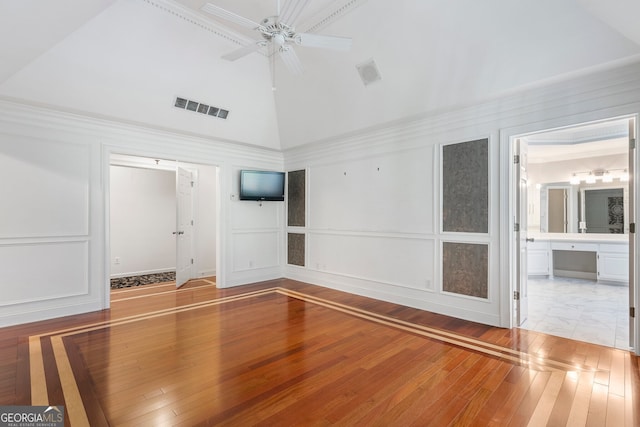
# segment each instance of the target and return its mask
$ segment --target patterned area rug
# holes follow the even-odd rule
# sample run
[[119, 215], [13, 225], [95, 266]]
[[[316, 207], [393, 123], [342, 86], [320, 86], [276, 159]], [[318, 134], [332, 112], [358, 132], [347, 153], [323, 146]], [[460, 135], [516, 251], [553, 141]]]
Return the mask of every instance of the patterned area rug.
[[175, 281], [175, 272], [168, 272], [162, 273], [125, 277], [110, 279], [110, 285], [111, 289], [115, 289], [126, 288], [150, 284]]

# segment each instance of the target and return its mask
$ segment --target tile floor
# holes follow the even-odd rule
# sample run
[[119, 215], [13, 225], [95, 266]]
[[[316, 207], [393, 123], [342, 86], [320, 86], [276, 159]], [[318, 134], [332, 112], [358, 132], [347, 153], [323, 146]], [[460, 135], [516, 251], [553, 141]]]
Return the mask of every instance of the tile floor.
[[529, 279], [529, 316], [522, 328], [557, 336], [628, 350], [628, 285], [618, 285], [600, 284], [593, 281], [557, 277], [552, 279]]

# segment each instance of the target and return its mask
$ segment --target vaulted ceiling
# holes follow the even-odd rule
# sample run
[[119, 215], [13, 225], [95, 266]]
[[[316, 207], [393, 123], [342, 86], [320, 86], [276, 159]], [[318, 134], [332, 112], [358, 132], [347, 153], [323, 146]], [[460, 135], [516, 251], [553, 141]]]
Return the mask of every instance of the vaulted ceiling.
[[[0, 2], [0, 98], [178, 132], [284, 150], [393, 121], [480, 102], [521, 88], [607, 66], [637, 60], [640, 53], [640, 28], [632, 18], [640, 15], [640, 2], [633, 0], [394, 0], [310, 0], [296, 23], [297, 30], [352, 38], [353, 44], [348, 53], [300, 46], [295, 49], [305, 71], [293, 76], [276, 56], [272, 68], [268, 52], [262, 50], [231, 62], [220, 57], [260, 38], [250, 30], [201, 10], [208, 0], [23, 0]], [[257, 22], [276, 13], [278, 0], [209, 0], [213, 4]], [[173, 107], [177, 96], [230, 111], [227, 120]], [[369, 84], [363, 83], [356, 66], [374, 61], [381, 79]]]

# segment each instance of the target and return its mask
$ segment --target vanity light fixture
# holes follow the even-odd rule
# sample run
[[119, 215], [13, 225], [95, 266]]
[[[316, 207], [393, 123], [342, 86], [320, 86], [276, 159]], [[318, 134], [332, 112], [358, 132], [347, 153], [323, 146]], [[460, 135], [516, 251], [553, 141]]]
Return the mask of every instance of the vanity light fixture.
[[626, 169], [614, 169], [610, 170], [596, 169], [595, 170], [574, 172], [569, 180], [571, 185], [578, 185], [583, 181], [588, 184], [594, 184], [598, 181], [605, 183], [612, 183], [614, 179], [618, 179], [622, 182], [629, 181], [629, 175]]
[[576, 174], [575, 172], [570, 179], [570, 184], [573, 185], [579, 185], [581, 180], [580, 179]]

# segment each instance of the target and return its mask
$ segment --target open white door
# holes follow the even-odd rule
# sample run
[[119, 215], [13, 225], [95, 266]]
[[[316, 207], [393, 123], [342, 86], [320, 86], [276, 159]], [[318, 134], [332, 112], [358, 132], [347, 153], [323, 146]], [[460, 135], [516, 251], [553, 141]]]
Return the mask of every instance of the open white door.
[[516, 139], [514, 149], [514, 177], [517, 184], [515, 191], [516, 206], [515, 207], [515, 231], [516, 277], [514, 289], [514, 325], [520, 326], [528, 319], [528, 289], [527, 282], [528, 278], [527, 263], [527, 218], [528, 211], [527, 182], [527, 143], [521, 139]]
[[176, 268], [176, 287], [180, 287], [192, 277], [192, 267], [193, 263], [192, 252], [192, 232], [193, 228], [192, 199], [192, 192], [193, 180], [191, 172], [178, 167], [176, 178], [177, 199], [176, 226], [176, 255], [177, 259]]
[[634, 117], [629, 120], [629, 130], [628, 134], [629, 142], [629, 153], [628, 157], [629, 163], [629, 204], [629, 221], [630, 225], [629, 240], [629, 276], [628, 280], [629, 286], [629, 347], [635, 349], [637, 354], [638, 350], [635, 346], [635, 275], [636, 255], [635, 238], [636, 208], [635, 201], [636, 181], [635, 156], [636, 152], [635, 148], [636, 140], [636, 122]]

